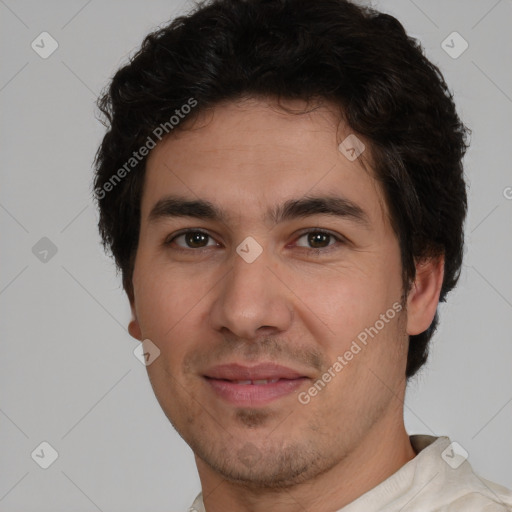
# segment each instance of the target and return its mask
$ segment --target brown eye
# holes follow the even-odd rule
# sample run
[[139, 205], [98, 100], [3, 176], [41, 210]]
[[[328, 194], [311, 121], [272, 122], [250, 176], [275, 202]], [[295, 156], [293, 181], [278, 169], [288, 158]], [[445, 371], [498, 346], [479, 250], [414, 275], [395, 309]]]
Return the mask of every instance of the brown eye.
[[[200, 249], [205, 247], [218, 245], [212, 238], [209, 234], [199, 230], [188, 230], [174, 236], [167, 241], [165, 245], [169, 245], [174, 242], [179, 247], [185, 249]], [[211, 243], [207, 242], [211, 241]]]
[[185, 234], [184, 235], [184, 239], [186, 244], [191, 248], [204, 247], [207, 243], [209, 236], [201, 232], [190, 232]]
[[[299, 237], [297, 241], [297, 246], [304, 247], [315, 250], [326, 248], [333, 245], [332, 241], [333, 242], [342, 242], [339, 238], [332, 234], [328, 232], [322, 231], [310, 231], [303, 234]], [[299, 243], [300, 239], [305, 239], [305, 243]]]
[[331, 235], [324, 233], [311, 233], [309, 234], [308, 235], [308, 243], [314, 248], [320, 248], [328, 246], [331, 239]]

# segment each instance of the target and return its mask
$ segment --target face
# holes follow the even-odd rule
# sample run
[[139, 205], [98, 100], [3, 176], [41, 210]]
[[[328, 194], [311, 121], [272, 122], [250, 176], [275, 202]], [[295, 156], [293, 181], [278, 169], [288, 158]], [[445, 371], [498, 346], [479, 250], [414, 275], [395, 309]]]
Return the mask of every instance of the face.
[[[161, 353], [147, 368], [152, 387], [167, 417], [195, 453], [199, 468], [207, 468], [227, 479], [257, 486], [288, 485], [317, 476], [349, 457], [372, 431], [388, 428], [395, 413], [393, 393], [403, 391], [407, 348], [406, 310], [401, 308], [402, 285], [399, 246], [388, 219], [384, 198], [371, 172], [364, 169], [361, 160], [371, 161], [368, 148], [353, 162], [337, 146], [351, 131], [339, 126], [328, 104], [302, 116], [289, 114], [260, 99], [219, 105], [195, 124], [193, 130], [184, 130], [161, 142], [149, 156], [141, 205], [141, 229], [133, 276], [134, 298], [130, 333], [139, 339], [149, 339]], [[287, 106], [300, 109], [304, 104], [288, 101]]]

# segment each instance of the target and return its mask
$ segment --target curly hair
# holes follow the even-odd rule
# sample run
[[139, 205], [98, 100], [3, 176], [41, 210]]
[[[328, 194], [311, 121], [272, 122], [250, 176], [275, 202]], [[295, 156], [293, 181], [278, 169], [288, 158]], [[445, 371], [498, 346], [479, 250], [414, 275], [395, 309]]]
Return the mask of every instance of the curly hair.
[[[447, 294], [457, 283], [462, 263], [464, 242], [463, 225], [468, 207], [462, 161], [467, 148], [468, 129], [458, 117], [451, 93], [439, 69], [424, 56], [420, 43], [406, 34], [402, 25], [392, 16], [342, 0], [211, 0], [197, 3], [191, 12], [146, 36], [140, 48], [124, 66], [118, 70], [97, 102], [107, 131], [96, 155], [94, 187], [100, 215], [98, 227], [105, 249], [111, 252], [122, 275], [123, 288], [133, 301], [132, 277], [140, 226], [140, 204], [147, 157], [133, 158], [138, 149], [146, 145], [158, 126], [166, 125], [169, 129], [182, 130], [201, 112], [222, 102], [253, 96], [307, 100], [323, 98], [336, 104], [349, 127], [369, 141], [375, 177], [381, 185], [400, 248], [404, 293], [408, 292], [415, 276], [415, 262], [444, 255], [445, 263], [440, 301], [444, 302]], [[438, 324], [437, 310], [430, 327], [421, 334], [410, 336], [406, 375], [410, 379], [427, 360], [429, 342]], [[196, 107], [177, 127], [169, 126], [169, 119], [186, 104], [192, 105]], [[113, 183], [111, 179], [123, 171], [121, 181]], [[133, 170], [125, 168], [131, 158]]]

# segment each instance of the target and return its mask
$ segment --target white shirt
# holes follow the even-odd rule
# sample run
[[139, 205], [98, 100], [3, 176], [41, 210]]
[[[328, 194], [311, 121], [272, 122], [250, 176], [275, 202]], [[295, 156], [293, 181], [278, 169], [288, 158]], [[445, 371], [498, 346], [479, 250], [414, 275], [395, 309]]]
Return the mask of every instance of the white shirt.
[[[423, 435], [414, 435], [409, 437], [413, 448], [417, 455], [387, 479], [337, 512], [512, 512], [512, 492], [504, 487], [486, 480], [474, 473], [469, 463], [464, 457], [462, 450], [446, 436], [438, 437]], [[206, 512], [200, 492], [188, 512]]]

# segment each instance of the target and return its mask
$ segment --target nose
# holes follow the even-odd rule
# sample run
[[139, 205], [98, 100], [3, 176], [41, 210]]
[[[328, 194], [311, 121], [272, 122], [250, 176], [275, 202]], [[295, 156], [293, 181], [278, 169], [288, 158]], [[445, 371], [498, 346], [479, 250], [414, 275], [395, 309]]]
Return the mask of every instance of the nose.
[[234, 255], [233, 269], [228, 273], [215, 290], [217, 294], [214, 299], [210, 313], [213, 328], [219, 331], [228, 330], [238, 337], [248, 340], [253, 340], [264, 334], [273, 334], [286, 331], [290, 327], [293, 316], [293, 310], [290, 290], [286, 287], [278, 270], [269, 268], [269, 258], [265, 251], [252, 263], [247, 262], [237, 254]]

